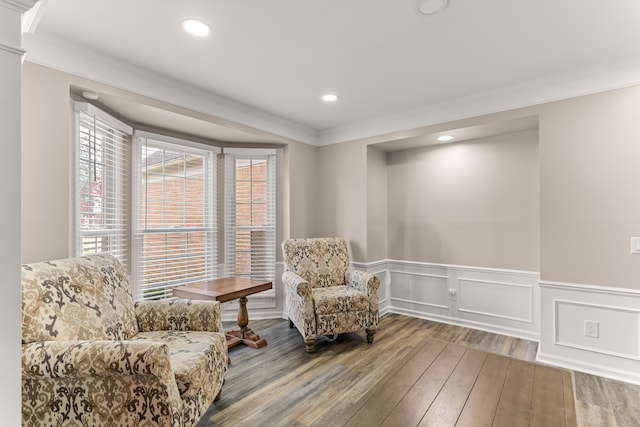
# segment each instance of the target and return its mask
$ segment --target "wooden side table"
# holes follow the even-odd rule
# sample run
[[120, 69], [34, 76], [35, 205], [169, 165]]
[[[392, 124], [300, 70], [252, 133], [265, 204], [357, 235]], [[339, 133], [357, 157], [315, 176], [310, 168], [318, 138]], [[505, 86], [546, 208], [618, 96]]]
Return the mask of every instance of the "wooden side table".
[[272, 288], [272, 282], [268, 281], [262, 281], [239, 277], [231, 277], [227, 278], [212, 280], [173, 288], [173, 295], [181, 298], [205, 300], [213, 300], [221, 302], [227, 302], [238, 298], [239, 306], [237, 321], [238, 328], [226, 332], [227, 344], [229, 348], [242, 343], [256, 349], [266, 346], [267, 342], [247, 326], [249, 321], [247, 306], [247, 296], [256, 293], [267, 290]]

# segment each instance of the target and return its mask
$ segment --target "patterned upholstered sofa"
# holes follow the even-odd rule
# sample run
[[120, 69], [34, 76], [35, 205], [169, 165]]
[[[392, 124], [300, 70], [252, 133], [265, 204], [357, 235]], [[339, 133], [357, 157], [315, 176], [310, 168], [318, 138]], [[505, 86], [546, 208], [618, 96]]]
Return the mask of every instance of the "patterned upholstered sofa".
[[75, 258], [24, 265], [22, 271], [22, 426], [190, 426], [196, 423], [221, 391], [227, 372], [227, 349], [218, 302], [181, 300], [147, 301], [134, 304], [126, 273], [117, 259], [109, 255], [94, 255], [86, 257]]
[[282, 244], [285, 269], [282, 277], [285, 291], [285, 308], [291, 327], [295, 326], [303, 336], [307, 352], [314, 352], [315, 335], [332, 335], [366, 329], [368, 342], [372, 344], [378, 321], [378, 305], [377, 290], [379, 286], [379, 279], [371, 274], [349, 267], [349, 258], [345, 240], [338, 238], [286, 239]]

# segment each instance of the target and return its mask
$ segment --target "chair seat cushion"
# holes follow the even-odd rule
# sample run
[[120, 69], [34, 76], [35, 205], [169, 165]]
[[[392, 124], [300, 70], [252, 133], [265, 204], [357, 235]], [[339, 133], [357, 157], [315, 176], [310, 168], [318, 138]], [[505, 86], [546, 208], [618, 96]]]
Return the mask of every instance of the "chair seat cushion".
[[209, 403], [217, 396], [213, 395], [214, 391], [219, 389], [224, 381], [227, 365], [226, 337], [223, 333], [217, 332], [185, 331], [168, 331], [139, 332], [130, 340], [144, 340], [168, 344], [171, 364], [180, 395], [186, 406], [185, 411], [186, 417], [192, 420], [198, 418], [200, 410], [206, 410]]
[[331, 286], [312, 289], [312, 293], [315, 307], [315, 311], [317, 315], [349, 312], [350, 311], [364, 311], [369, 309], [369, 302], [368, 295], [360, 291], [347, 286]]

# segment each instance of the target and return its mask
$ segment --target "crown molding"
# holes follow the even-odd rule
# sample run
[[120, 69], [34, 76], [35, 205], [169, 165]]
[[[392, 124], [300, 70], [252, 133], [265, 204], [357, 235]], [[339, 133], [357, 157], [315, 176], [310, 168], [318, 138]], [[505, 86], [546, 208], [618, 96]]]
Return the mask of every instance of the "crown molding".
[[632, 86], [640, 84], [640, 58], [630, 58], [625, 60], [611, 62], [546, 77], [454, 99], [386, 116], [320, 131], [318, 137], [318, 145], [323, 146], [349, 141], [362, 140], [387, 135], [386, 140], [390, 140], [394, 134], [404, 131], [418, 129], [422, 127], [512, 110], [585, 95]]
[[32, 8], [37, 2], [37, 0], [0, 0], [0, 6], [7, 8], [16, 12], [23, 13]]
[[242, 126], [244, 131], [259, 130], [289, 140], [314, 145], [317, 139], [317, 131], [308, 127], [189, 84], [115, 58], [53, 35], [39, 31], [34, 34], [25, 33], [22, 38], [22, 43], [27, 52], [26, 61], [49, 67], [70, 74], [171, 104], [215, 117], [229, 122], [229, 126]]

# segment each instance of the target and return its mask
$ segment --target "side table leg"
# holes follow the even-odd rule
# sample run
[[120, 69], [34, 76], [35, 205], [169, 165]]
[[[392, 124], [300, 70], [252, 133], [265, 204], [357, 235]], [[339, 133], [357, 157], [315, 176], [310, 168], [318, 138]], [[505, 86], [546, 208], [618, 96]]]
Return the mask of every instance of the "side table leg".
[[240, 343], [244, 344], [257, 349], [266, 346], [267, 344], [266, 340], [247, 327], [249, 321], [248, 312], [246, 307], [248, 299], [245, 297], [240, 297], [238, 301], [239, 303], [239, 308], [237, 320], [238, 328], [227, 332], [227, 344], [229, 348]]
[[245, 331], [249, 321], [247, 307], [248, 298], [244, 297], [240, 297], [238, 301], [239, 303], [239, 309], [237, 319], [237, 324], [240, 329]]

